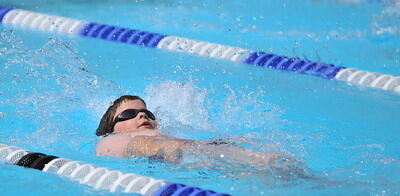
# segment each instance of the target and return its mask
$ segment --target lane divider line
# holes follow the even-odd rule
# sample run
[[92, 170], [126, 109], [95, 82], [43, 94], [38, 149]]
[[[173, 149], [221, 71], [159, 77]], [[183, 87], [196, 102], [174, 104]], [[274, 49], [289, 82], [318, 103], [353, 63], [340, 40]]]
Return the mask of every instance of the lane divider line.
[[254, 51], [246, 49], [180, 37], [161, 34], [97, 23], [50, 15], [18, 9], [4, 7], [0, 7], [0, 22], [6, 25], [12, 25], [45, 31], [62, 33], [94, 38], [154, 48], [199, 55], [202, 56], [227, 60], [239, 63], [242, 63], [302, 74], [311, 75], [327, 79], [334, 79], [346, 82], [349, 84], [355, 84], [400, 93], [400, 77], [396, 76], [366, 71], [323, 63], [276, 55], [260, 51]]
[[173, 195], [186, 196], [191, 195], [214, 196], [229, 196], [229, 194], [219, 193], [210, 190], [206, 190], [196, 187], [189, 186], [181, 184], [173, 183], [167, 181], [116, 170], [109, 168], [94, 165], [78, 161], [71, 160], [41, 153], [28, 151], [15, 146], [10, 146], [6, 144], [0, 143], [0, 162], [3, 162], [39, 170], [50, 173], [57, 174], [70, 179], [97, 189], [107, 190], [113, 192], [135, 193], [148, 196], [169, 196]]

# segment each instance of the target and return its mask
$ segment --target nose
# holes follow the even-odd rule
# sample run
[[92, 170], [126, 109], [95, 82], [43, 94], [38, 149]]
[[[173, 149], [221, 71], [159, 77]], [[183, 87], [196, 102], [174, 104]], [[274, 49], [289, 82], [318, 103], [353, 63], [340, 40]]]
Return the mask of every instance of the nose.
[[148, 121], [149, 119], [149, 118], [146, 113], [142, 112], [141, 111], [138, 115], [139, 119], [146, 118]]

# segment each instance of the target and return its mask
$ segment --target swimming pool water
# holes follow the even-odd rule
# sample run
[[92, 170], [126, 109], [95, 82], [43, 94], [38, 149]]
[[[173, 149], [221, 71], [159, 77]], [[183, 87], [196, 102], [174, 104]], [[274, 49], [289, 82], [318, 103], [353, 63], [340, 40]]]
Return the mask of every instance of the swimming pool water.
[[[1, 26], [0, 69], [0, 142], [32, 150], [117, 169], [237, 195], [369, 194], [378, 195], [399, 194], [399, 155], [400, 103], [398, 94], [313, 77], [201, 57], [85, 38], [71, 37], [12, 27]], [[96, 2], [82, 1], [21, 1], [17, 2], [1, 0], [0, 5], [68, 17], [230, 45], [255, 50], [261, 50], [287, 56], [293, 56], [387, 74], [400, 75], [399, 62], [400, 9], [397, 1], [293, 1], [272, 1], [268, 2], [248, 1], [131, 1], [125, 0]], [[164, 132], [179, 137], [195, 139], [228, 138], [249, 148], [279, 151], [290, 155], [304, 164], [313, 175], [324, 180], [308, 180], [304, 179], [278, 180], [276, 171], [269, 166], [253, 167], [221, 161], [211, 164], [192, 157], [177, 165], [149, 161], [145, 159], [122, 159], [94, 156], [97, 123], [110, 101], [124, 93], [136, 94], [144, 97], [149, 107], [160, 118]], [[7, 194], [49, 195], [54, 193], [95, 195], [110, 193], [95, 190], [51, 174], [1, 164], [1, 188]]]

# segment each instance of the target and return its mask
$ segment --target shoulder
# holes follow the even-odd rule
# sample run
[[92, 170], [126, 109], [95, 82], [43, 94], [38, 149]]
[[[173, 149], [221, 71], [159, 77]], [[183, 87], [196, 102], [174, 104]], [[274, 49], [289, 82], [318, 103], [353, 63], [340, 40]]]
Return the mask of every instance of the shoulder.
[[104, 156], [108, 155], [109, 156], [122, 157], [126, 157], [126, 149], [128, 144], [132, 139], [132, 137], [128, 135], [124, 134], [117, 134], [113, 135], [110, 135], [104, 138], [102, 138], [96, 147], [96, 155], [99, 156]]

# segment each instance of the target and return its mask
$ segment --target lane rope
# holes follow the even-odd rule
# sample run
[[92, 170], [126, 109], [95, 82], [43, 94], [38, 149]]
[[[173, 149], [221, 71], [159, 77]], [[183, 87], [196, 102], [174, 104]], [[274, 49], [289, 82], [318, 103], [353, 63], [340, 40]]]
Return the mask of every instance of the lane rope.
[[107, 190], [113, 192], [135, 193], [148, 196], [186, 196], [191, 195], [214, 196], [229, 196], [229, 194], [219, 193], [210, 190], [206, 190], [199, 188], [152, 178], [132, 173], [125, 172], [108, 168], [63, 158], [42, 153], [32, 152], [18, 147], [0, 143], [0, 162], [8, 163], [38, 170], [59, 175], [92, 187], [95, 189]]
[[305, 60], [272, 54], [260, 51], [254, 51], [246, 49], [180, 37], [148, 32], [139, 30], [126, 28], [80, 20], [44, 14], [18, 9], [4, 7], [0, 7], [0, 22], [7, 25], [11, 25], [51, 32], [56, 32], [61, 33], [95, 38], [124, 43], [185, 53], [194, 54], [202, 56], [227, 60], [239, 63], [242, 63], [303, 74], [311, 75], [327, 79], [334, 79], [346, 82], [349, 84], [355, 84], [400, 93], [400, 77], [396, 76], [366, 71], [330, 64]]

